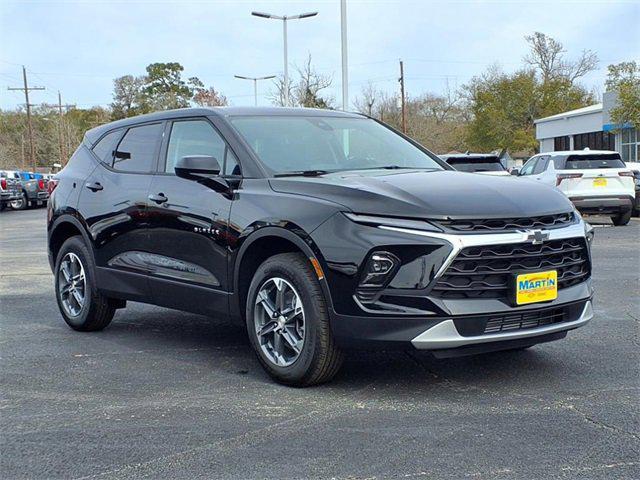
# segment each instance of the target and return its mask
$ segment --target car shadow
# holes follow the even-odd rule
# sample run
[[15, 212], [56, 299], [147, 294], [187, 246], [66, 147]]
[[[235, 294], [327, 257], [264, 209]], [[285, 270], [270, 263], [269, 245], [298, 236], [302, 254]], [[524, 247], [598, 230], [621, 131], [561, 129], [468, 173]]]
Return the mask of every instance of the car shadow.
[[[428, 353], [414, 350], [353, 350], [345, 352], [345, 361], [341, 370], [333, 381], [317, 388], [321, 390], [338, 391], [348, 394], [357, 390], [383, 388], [388, 396], [399, 385], [402, 397], [411, 391], [416, 392], [441, 387], [462, 392], [468, 390], [502, 391], [525, 381], [531, 387], [548, 385], [551, 377], [563, 378], [571, 364], [566, 362], [557, 363], [542, 345], [523, 351], [508, 351], [448, 359], [437, 359]], [[248, 341], [244, 327], [233, 322], [154, 307], [147, 307], [123, 310], [100, 335], [137, 350], [162, 353], [181, 352], [181, 360], [187, 352], [199, 352], [188, 361], [210, 369], [213, 375], [244, 375], [248, 381], [273, 385], [272, 381], [260, 366]]]

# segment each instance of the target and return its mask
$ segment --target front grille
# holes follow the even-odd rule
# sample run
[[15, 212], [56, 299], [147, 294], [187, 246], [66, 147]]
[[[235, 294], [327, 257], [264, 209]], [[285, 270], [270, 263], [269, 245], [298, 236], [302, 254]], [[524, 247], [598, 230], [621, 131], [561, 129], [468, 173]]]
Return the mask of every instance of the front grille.
[[437, 223], [445, 229], [460, 232], [489, 232], [536, 228], [541, 228], [550, 229], [563, 227], [573, 223], [576, 220], [573, 212], [567, 213], [532, 217], [518, 218], [496, 219], [446, 220], [444, 221], [431, 221]]
[[463, 336], [477, 336], [485, 334], [493, 334], [541, 327], [564, 322], [569, 322], [577, 320], [584, 310], [585, 300], [559, 307], [551, 307], [515, 313], [513, 312], [456, 318], [454, 322], [457, 330]]
[[583, 237], [548, 241], [542, 244], [509, 244], [471, 247], [463, 248], [441, 277], [437, 281], [432, 291], [432, 295], [441, 298], [452, 299], [475, 298], [488, 298], [507, 299], [514, 282], [513, 275], [546, 270], [557, 270], [559, 290], [586, 280], [590, 273], [590, 265], [586, 244]]

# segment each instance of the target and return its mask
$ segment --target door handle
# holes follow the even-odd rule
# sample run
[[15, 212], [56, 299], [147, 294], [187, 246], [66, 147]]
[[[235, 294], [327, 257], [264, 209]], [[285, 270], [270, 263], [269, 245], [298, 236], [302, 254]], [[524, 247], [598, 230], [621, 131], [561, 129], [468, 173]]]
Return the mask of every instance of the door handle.
[[148, 199], [158, 204], [160, 204], [164, 203], [168, 201], [168, 199], [163, 193], [159, 193], [155, 195], [152, 195], [154, 194], [148, 196]]
[[98, 182], [90, 182], [85, 184], [85, 187], [94, 192], [103, 190], [104, 187]]

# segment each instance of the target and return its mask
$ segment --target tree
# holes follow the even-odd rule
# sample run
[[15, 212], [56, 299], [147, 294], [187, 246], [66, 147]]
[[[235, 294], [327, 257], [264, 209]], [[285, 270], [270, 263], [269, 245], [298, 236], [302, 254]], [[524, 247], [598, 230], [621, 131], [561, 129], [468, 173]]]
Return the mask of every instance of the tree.
[[294, 82], [289, 78], [289, 84], [285, 85], [283, 76], [279, 76], [274, 82], [275, 90], [270, 93], [269, 97], [274, 104], [280, 106], [285, 106], [285, 93], [288, 89], [290, 104], [296, 106], [314, 108], [333, 108], [333, 98], [328, 96], [322, 96], [321, 91], [331, 86], [332, 82], [332, 76], [318, 73], [312, 66], [312, 59], [309, 54], [307, 61], [303, 67], [296, 67], [296, 72], [298, 75], [298, 80]]
[[204, 85], [197, 77], [193, 77], [188, 80], [194, 92], [193, 97], [193, 101], [196, 105], [206, 107], [227, 106], [228, 102], [227, 98], [219, 92], [212, 86], [206, 89]]
[[596, 54], [589, 50], [583, 50], [579, 58], [573, 62], [565, 58], [565, 51], [562, 43], [540, 32], [536, 32], [532, 35], [524, 37], [530, 46], [530, 52], [524, 58], [525, 63], [541, 73], [544, 81], [556, 79], [564, 79], [573, 84], [579, 78], [596, 69], [598, 64], [598, 58]]
[[617, 92], [617, 105], [609, 111], [612, 122], [619, 126], [630, 124], [636, 129], [640, 129], [640, 66], [637, 62], [633, 61], [608, 66], [608, 76], [605, 84], [608, 91]]
[[113, 102], [111, 104], [111, 108], [112, 112], [111, 116], [113, 120], [124, 118], [144, 113], [150, 112], [150, 106], [146, 100], [146, 96], [143, 91], [144, 86], [146, 82], [146, 77], [142, 76], [125, 75], [114, 80]]
[[176, 62], [171, 62], [167, 63], [155, 63], [151, 64], [146, 67], [147, 74], [145, 84], [143, 91], [147, 100], [154, 110], [163, 110], [188, 107], [193, 96], [193, 89], [181, 78], [181, 74], [184, 69], [182, 65]]

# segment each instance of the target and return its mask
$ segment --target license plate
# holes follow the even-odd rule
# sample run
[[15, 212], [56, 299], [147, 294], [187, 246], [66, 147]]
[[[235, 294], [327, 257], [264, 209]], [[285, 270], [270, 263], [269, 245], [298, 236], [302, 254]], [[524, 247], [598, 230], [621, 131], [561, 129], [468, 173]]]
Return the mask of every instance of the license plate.
[[596, 187], [606, 187], [607, 185], [607, 179], [605, 178], [597, 178], [593, 180], [593, 186]]
[[516, 280], [516, 305], [522, 305], [553, 300], [557, 298], [557, 271], [553, 270], [549, 271], [524, 274], [517, 275]]

